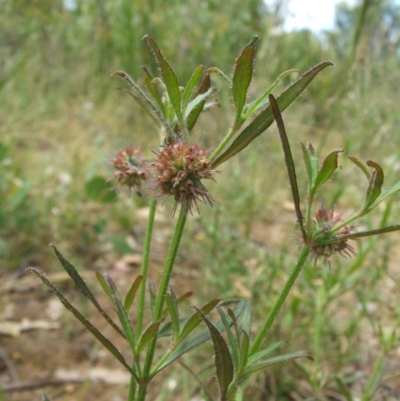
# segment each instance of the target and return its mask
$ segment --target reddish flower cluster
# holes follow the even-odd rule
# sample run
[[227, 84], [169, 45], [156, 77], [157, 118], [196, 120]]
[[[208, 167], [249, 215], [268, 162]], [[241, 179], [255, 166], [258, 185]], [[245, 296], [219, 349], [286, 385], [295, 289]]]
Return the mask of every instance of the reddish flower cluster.
[[190, 213], [194, 204], [199, 212], [198, 201], [214, 205], [214, 201], [201, 181], [203, 179], [213, 179], [214, 172], [211, 168], [211, 164], [207, 157], [207, 152], [199, 147], [196, 143], [190, 145], [186, 142], [177, 142], [179, 143], [169, 144], [165, 143], [162, 150], [153, 150], [157, 157], [151, 165], [152, 175], [152, 180], [149, 186], [155, 193], [159, 197], [166, 195], [173, 196], [176, 202], [173, 212], [174, 213], [179, 203], [186, 203]]
[[333, 210], [329, 211], [322, 207], [315, 213], [313, 220], [314, 225], [311, 239], [307, 242], [312, 251], [314, 263], [314, 266], [321, 256], [324, 260], [324, 264], [329, 264], [329, 257], [336, 253], [337, 253], [344, 257], [349, 257], [357, 255], [354, 249], [343, 237], [351, 233], [354, 227], [345, 226], [338, 230], [334, 230], [337, 224], [342, 221], [340, 214], [336, 214]]
[[141, 190], [141, 183], [149, 178], [149, 173], [145, 163], [145, 158], [141, 156], [141, 149], [133, 149], [132, 146], [127, 146], [126, 148], [118, 152], [111, 161], [111, 165], [115, 170], [111, 178], [117, 180], [120, 185], [135, 189], [136, 193], [140, 196], [142, 195]]

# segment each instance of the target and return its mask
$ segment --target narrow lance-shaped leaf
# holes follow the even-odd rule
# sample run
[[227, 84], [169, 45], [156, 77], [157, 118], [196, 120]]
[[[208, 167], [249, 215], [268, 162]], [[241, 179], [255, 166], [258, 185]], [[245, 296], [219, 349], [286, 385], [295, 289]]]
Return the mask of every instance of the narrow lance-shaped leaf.
[[135, 279], [132, 283], [125, 297], [124, 302], [124, 306], [127, 313], [130, 309], [132, 305], [138, 290], [143, 280], [143, 276], [139, 275]]
[[366, 164], [374, 169], [369, 184], [369, 186], [367, 190], [365, 202], [362, 210], [367, 211], [370, 205], [371, 206], [381, 193], [381, 189], [384, 181], [384, 175], [383, 170], [380, 165], [370, 160]]
[[235, 369], [239, 361], [239, 343], [235, 337], [232, 330], [231, 329], [231, 323], [232, 321], [234, 326], [235, 326], [236, 318], [233, 312], [233, 317], [230, 315], [229, 317], [231, 318], [231, 322], [228, 322], [225, 312], [219, 307], [217, 307], [217, 310], [225, 327], [228, 336], [230, 348], [231, 349], [232, 357], [233, 362]]
[[249, 363], [242, 376], [247, 376], [258, 371], [263, 370], [273, 365], [280, 363], [289, 361], [300, 358], [306, 358], [310, 360], [314, 360], [313, 356], [309, 352], [305, 351], [299, 351], [292, 353], [283, 355], [272, 358], [265, 361], [256, 365], [250, 365]]
[[110, 276], [106, 273], [104, 273], [104, 277], [112, 293], [114, 304], [116, 306], [116, 310], [124, 332], [131, 348], [134, 353], [135, 347], [135, 336], [131, 322], [128, 314], [125, 308], [118, 290], [114, 282]]
[[338, 157], [338, 153], [343, 152], [343, 149], [338, 149], [329, 154], [325, 159], [320, 170], [319, 171], [315, 180], [315, 183], [312, 189], [310, 196], [310, 202], [311, 204], [316, 194], [321, 187], [326, 181], [330, 179], [335, 170], [337, 169], [338, 165], [337, 161]]
[[[208, 329], [205, 329], [198, 332], [187, 338], [178, 345], [176, 349], [172, 351], [170, 355], [163, 362], [163, 363], [156, 367], [152, 373], [152, 377], [157, 373], [169, 365], [176, 360], [181, 356], [193, 349], [202, 344], [210, 339], [210, 333]], [[233, 309], [237, 319], [241, 316], [248, 302], [244, 300], [240, 300]], [[221, 320], [214, 325], [220, 332], [225, 331], [225, 327]]]
[[[186, 114], [187, 123], [187, 127], [189, 131], [193, 128], [201, 112], [203, 111], [207, 97], [206, 97], [195, 107], [191, 111], [188, 115]], [[211, 81], [210, 76], [208, 72], [206, 72], [202, 82], [193, 97], [194, 100], [199, 96], [203, 95], [208, 92], [211, 88]]]
[[219, 383], [220, 401], [225, 401], [227, 400], [226, 396], [229, 385], [232, 381], [234, 376], [234, 371], [233, 362], [230, 354], [229, 349], [225, 341], [217, 328], [203, 315], [199, 309], [196, 309], [202, 319], [206, 324], [210, 332], [211, 338], [213, 342], [214, 348], [215, 358], [215, 362], [217, 378]]
[[286, 133], [283, 121], [278, 104], [273, 96], [274, 95], [269, 95], [270, 104], [276, 121], [277, 123], [283, 150], [284, 151], [285, 161], [288, 173], [294, 204], [295, 209], [298, 222], [303, 239], [306, 240], [306, 235], [303, 222], [303, 218], [300, 206], [300, 199], [295, 168], [294, 162], [292, 156], [289, 142]]
[[158, 329], [160, 325], [164, 320], [166, 318], [163, 318], [151, 324], [150, 325], [144, 332], [140, 338], [138, 342], [137, 351], [136, 349], [137, 354], [140, 354], [145, 347], [147, 346], [150, 341], [157, 333]]
[[146, 75], [144, 82], [148, 91], [156, 103], [163, 115], [165, 115], [165, 109], [161, 96], [162, 96], [160, 93], [159, 88], [161, 84], [161, 80], [158, 78], [151, 79], [147, 76]]
[[302, 142], [300, 145], [301, 145], [303, 153], [304, 163], [305, 163], [308, 180], [309, 188], [309, 194], [311, 190], [311, 189], [315, 184], [315, 180], [318, 173], [318, 159], [315, 155], [315, 152], [313, 147], [310, 142], [306, 144], [308, 145], [304, 145]]
[[200, 65], [198, 66], [197, 66], [190, 78], [184, 90], [182, 97], [182, 109], [184, 113], [186, 112], [186, 108], [188, 104], [192, 94], [193, 90], [197, 83], [204, 69], [204, 65]]
[[66, 309], [70, 311], [85, 327], [91, 334], [95, 336], [97, 340], [103, 344], [114, 356], [130, 373], [138, 382], [140, 382], [139, 378], [131, 368], [126, 362], [122, 355], [110, 340], [103, 336], [100, 331], [87, 320], [68, 300], [53, 284], [44, 274], [37, 269], [31, 267], [26, 270], [31, 271], [37, 275], [43, 282], [46, 285], [54, 292]]
[[173, 291], [169, 291], [171, 292], [166, 294], [166, 301], [168, 308], [172, 326], [172, 331], [173, 337], [172, 342], [175, 346], [176, 341], [179, 336], [180, 331], [179, 312], [177, 300], [175, 295]]
[[[201, 321], [201, 317], [196, 313], [194, 313], [189, 319], [183, 327], [179, 337], [179, 342], [180, 342], [186, 337], [199, 325]], [[216, 305], [222, 300], [219, 299], [215, 299], [209, 302], [200, 309], [203, 314], [206, 315], [213, 310]]]
[[167, 89], [168, 94], [177, 116], [179, 123], [183, 126], [183, 121], [181, 107], [181, 95], [179, 87], [177, 78], [175, 74], [169, 64], [168, 64], [153, 38], [148, 35], [145, 35], [144, 38], [147, 42], [155, 57], [160, 67], [162, 76]]
[[242, 339], [240, 347], [239, 360], [236, 374], [239, 378], [247, 366], [249, 354], [249, 344], [250, 342], [248, 334], [244, 331], [242, 333]]
[[377, 199], [375, 200], [373, 204], [371, 204], [369, 208], [370, 210], [377, 206], [377, 205], [389, 196], [395, 193], [400, 191], [400, 180], [399, 182], [392, 186], [393, 187], [383, 189], [381, 192], [381, 193]]
[[[212, 164], [212, 167], [215, 168], [238, 153], [246, 147], [257, 137], [267, 129], [272, 123], [274, 119], [271, 107], [269, 105], [265, 110], [260, 113], [238, 136], [224, 153], [215, 159]], [[316, 76], [320, 72], [327, 67], [333, 65], [331, 62], [322, 62], [312, 68], [304, 74], [283, 92], [277, 99], [278, 104], [281, 111], [285, 110], [301, 93], [312, 81]]]
[[113, 320], [104, 310], [98, 302], [97, 300], [78, 272], [74, 265], [65, 258], [54, 245], [50, 245], [53, 249], [58, 259], [68, 274], [74, 282], [77, 287], [85, 297], [89, 299], [107, 322], [125, 339], [125, 335]]
[[245, 47], [235, 63], [232, 81], [232, 92], [234, 104], [236, 109], [236, 113], [234, 125], [238, 125], [240, 121], [243, 108], [246, 101], [247, 91], [252, 79], [255, 50], [255, 44], [258, 39], [258, 36], [253, 36], [249, 44]]
[[122, 71], [117, 71], [112, 74], [112, 76], [119, 76], [125, 80], [137, 91], [139, 95], [141, 100], [145, 102], [154, 112], [162, 123], [172, 138], [174, 138], [175, 134], [164, 117], [163, 113], [133, 80], [128, 74]]
[[361, 169], [367, 178], [369, 182], [370, 178], [371, 180], [371, 175], [370, 173], [361, 161], [359, 161], [356, 157], [352, 156], [348, 156], [347, 158], [352, 161], [355, 165]]

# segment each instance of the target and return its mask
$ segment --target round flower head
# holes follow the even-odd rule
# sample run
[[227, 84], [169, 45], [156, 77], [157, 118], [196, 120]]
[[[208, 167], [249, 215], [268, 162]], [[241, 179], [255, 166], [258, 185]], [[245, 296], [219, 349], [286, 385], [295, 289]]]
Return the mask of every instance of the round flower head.
[[311, 239], [307, 242], [313, 253], [314, 266], [320, 257], [324, 258], [324, 263], [329, 265], [329, 257], [334, 254], [337, 253], [344, 257], [349, 257], [357, 255], [354, 249], [343, 237], [351, 233], [353, 229], [353, 227], [344, 226], [338, 230], [334, 228], [338, 223], [342, 221], [341, 214], [337, 214], [333, 211], [328, 211], [322, 206], [315, 214], [313, 220], [313, 229]]
[[214, 205], [214, 201], [201, 181], [203, 179], [213, 179], [214, 172], [211, 168], [211, 164], [207, 156], [207, 152], [199, 147], [196, 143], [190, 145], [183, 141], [171, 144], [164, 143], [161, 150], [152, 150], [156, 155], [156, 159], [151, 163], [152, 179], [149, 186], [155, 193], [157, 197], [165, 196], [173, 196], [176, 202], [173, 211], [174, 214], [179, 203], [185, 203], [191, 213], [194, 204], [199, 212], [198, 201]]
[[133, 149], [132, 146], [128, 146], [117, 153], [111, 161], [111, 165], [115, 171], [113, 173], [111, 179], [116, 179], [120, 186], [125, 186], [129, 188], [134, 188], [138, 196], [142, 196], [141, 187], [141, 183], [149, 178], [149, 173], [145, 163], [145, 158], [141, 156], [141, 149]]

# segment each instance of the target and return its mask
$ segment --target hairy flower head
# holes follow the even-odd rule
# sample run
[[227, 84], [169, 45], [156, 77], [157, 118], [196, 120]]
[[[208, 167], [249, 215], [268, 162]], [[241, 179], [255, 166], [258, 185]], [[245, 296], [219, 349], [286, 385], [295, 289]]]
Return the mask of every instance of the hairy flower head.
[[197, 143], [191, 144], [191, 145], [184, 141], [171, 144], [164, 143], [161, 150], [153, 150], [157, 158], [151, 163], [152, 179], [149, 186], [155, 193], [157, 197], [166, 196], [173, 196], [176, 203], [173, 210], [174, 213], [179, 203], [186, 203], [190, 213], [194, 204], [199, 212], [198, 201], [214, 206], [214, 201], [201, 181], [204, 179], [213, 179], [213, 175], [215, 171], [211, 169], [211, 164], [207, 156], [207, 152], [199, 147]]
[[337, 253], [344, 257], [349, 257], [357, 255], [354, 249], [351, 245], [350, 246], [344, 237], [352, 232], [353, 227], [345, 226], [338, 229], [335, 227], [342, 221], [341, 214], [334, 213], [334, 210], [330, 211], [326, 209], [322, 206], [315, 214], [313, 218], [313, 228], [311, 237], [308, 241], [308, 245], [312, 251], [314, 263], [314, 266], [319, 258], [323, 258], [325, 264], [329, 265], [329, 259], [333, 254]]
[[141, 187], [141, 183], [149, 178], [149, 172], [147, 167], [145, 164], [146, 160], [141, 154], [141, 150], [138, 148], [133, 150], [132, 146], [128, 146], [117, 153], [112, 159], [110, 163], [114, 170], [111, 179], [115, 179], [119, 184], [121, 186], [125, 186], [129, 188], [134, 188], [138, 196], [142, 196]]

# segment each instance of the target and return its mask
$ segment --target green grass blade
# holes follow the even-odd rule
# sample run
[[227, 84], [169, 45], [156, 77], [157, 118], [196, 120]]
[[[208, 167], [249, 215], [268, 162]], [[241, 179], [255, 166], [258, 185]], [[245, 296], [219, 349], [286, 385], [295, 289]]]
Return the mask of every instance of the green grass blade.
[[[274, 119], [271, 107], [269, 106], [264, 110], [244, 129], [223, 154], [213, 161], [212, 167], [215, 168], [241, 151], [246, 147], [257, 137], [265, 131], [272, 123]], [[334, 65], [330, 62], [326, 61], [315, 66], [305, 73], [282, 93], [277, 99], [280, 111], [283, 111], [292, 103], [322, 70], [329, 66]]]

